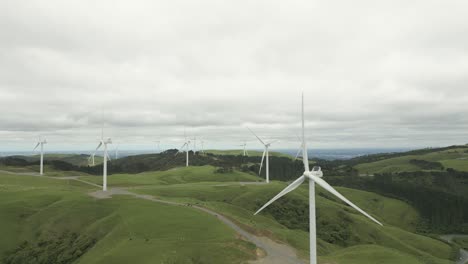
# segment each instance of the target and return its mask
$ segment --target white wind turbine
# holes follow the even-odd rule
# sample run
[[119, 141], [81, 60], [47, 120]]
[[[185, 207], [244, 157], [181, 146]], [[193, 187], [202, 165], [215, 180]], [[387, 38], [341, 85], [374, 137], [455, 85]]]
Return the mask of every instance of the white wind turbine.
[[95, 153], [92, 153], [88, 158], [88, 163], [91, 163], [93, 167], [94, 165], [95, 167]]
[[114, 155], [115, 159], [119, 159], [118, 158], [119, 144], [117, 144], [116, 148], [113, 150], [115, 151]]
[[260, 167], [259, 174], [260, 175], [265, 157], [266, 155], [266, 183], [269, 183], [269, 147], [270, 147], [272, 143], [276, 142], [276, 140], [271, 142], [268, 142], [266, 143], [259, 138], [250, 128], [248, 128], [251, 133], [263, 144], [265, 148], [263, 153]]
[[196, 153], [197, 149], [197, 144], [196, 146], [197, 138], [195, 135], [193, 139], [192, 137], [193, 143], [194, 149], [193, 147], [193, 152]]
[[157, 153], [160, 153], [161, 151], [160, 146], [160, 142], [161, 142], [159, 139], [158, 141], [154, 141], [155, 145], [156, 143], [157, 149]]
[[34, 149], [32, 150], [35, 151], [40, 145], [40, 175], [43, 175], [43, 168], [44, 148], [44, 144], [47, 144], [47, 140], [46, 139], [42, 140], [40, 137], [39, 140], [36, 145]]
[[204, 150], [204, 140], [202, 139], [200, 139], [201, 149], [201, 153], [205, 154], [203, 153], [205, 153]]
[[301, 144], [296, 155], [294, 160], [297, 160], [299, 156], [301, 151], [302, 151], [304, 143], [303, 140], [301, 140], [299, 136], [296, 135], [297, 139], [301, 142]]
[[242, 147], [243, 147], [243, 156], [248, 156], [248, 150], [247, 152], [246, 147], [247, 145], [245, 140], [244, 142], [242, 145], [238, 145]]
[[187, 137], [185, 131], [184, 132], [185, 141], [184, 143], [181, 147], [176, 154], [176, 155], [181, 152], [182, 152], [182, 151], [185, 146], [186, 150], [186, 167], [190, 166], [189, 165], [189, 149], [190, 141]]
[[316, 183], [364, 215], [379, 225], [383, 226], [381, 223], [351, 202], [337, 191], [325, 181], [322, 178], [323, 174], [319, 166], [314, 166], [311, 172], [309, 168], [308, 156], [305, 137], [304, 126], [304, 100], [302, 95], [302, 149], [304, 168], [305, 170], [302, 176], [301, 176], [283, 190], [277, 195], [269, 201], [254, 214], [257, 214], [276, 200], [297, 188], [307, 179], [309, 182], [309, 216], [310, 238], [310, 264], [317, 264], [316, 239], [316, 231], [315, 186]]
[[95, 151], [95, 152], [99, 150], [102, 145], [104, 147], [103, 162], [103, 191], [107, 191], [107, 162], [108, 158], [110, 161], [110, 158], [108, 154], [108, 149], [107, 145], [110, 144], [112, 144], [112, 142], [111, 138], [106, 138], [108, 139], [104, 140], [103, 129], [102, 127], [101, 138], [101, 139]]

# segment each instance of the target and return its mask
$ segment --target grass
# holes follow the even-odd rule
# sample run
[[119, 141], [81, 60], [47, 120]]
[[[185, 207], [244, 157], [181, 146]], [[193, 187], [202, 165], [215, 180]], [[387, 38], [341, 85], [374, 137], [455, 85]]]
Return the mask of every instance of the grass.
[[[238, 171], [235, 171], [227, 173], [215, 173], [216, 168], [212, 166], [201, 166], [197, 167], [182, 167], [164, 171], [156, 171], [130, 175], [128, 174], [116, 174], [108, 176], [108, 182], [110, 186], [127, 186], [150, 185], [162, 185], [184, 183], [209, 182], [236, 182], [243, 181], [248, 182], [259, 181], [263, 180], [257, 176], [251, 174]], [[102, 176], [89, 176], [80, 178], [98, 184], [102, 182]]]
[[374, 245], [360, 245], [347, 248], [337, 251], [330, 255], [319, 259], [319, 263], [338, 264], [344, 263], [349, 264], [360, 264], [364, 263], [387, 264], [403, 263], [406, 264], [423, 264], [427, 263], [413, 256], [401, 252], [396, 250]]
[[[30, 241], [26, 250], [21, 251], [16, 257], [33, 257], [26, 253], [34, 251], [36, 256], [53, 256], [54, 252], [67, 252], [76, 257], [75, 263], [241, 263], [255, 257], [255, 246], [237, 238], [234, 232], [214, 217], [189, 207], [170, 206], [125, 196], [119, 196], [103, 200], [92, 199], [86, 193], [96, 189], [75, 181], [29, 176], [0, 174], [0, 260], [8, 256], [25, 241]], [[286, 243], [297, 249], [300, 256], [307, 258], [309, 236], [303, 220], [296, 221], [308, 204], [308, 188], [306, 184], [276, 202], [257, 216], [252, 215], [256, 210], [285, 187], [286, 183], [273, 181], [269, 184], [255, 185], [240, 185], [238, 181], [253, 182], [262, 180], [256, 176], [236, 171], [224, 174], [215, 173], [216, 167], [203, 166], [137, 174], [133, 175], [123, 174], [109, 176], [109, 187], [130, 187], [131, 191], [156, 196], [164, 199], [196, 204], [212, 209], [223, 214], [248, 231]], [[317, 188], [317, 222], [319, 226], [318, 250], [321, 263], [363, 263], [420, 263], [447, 264], [452, 251], [450, 246], [440, 241], [413, 233], [419, 217], [416, 211], [406, 203], [372, 193], [345, 188], [336, 188], [363, 209], [384, 223], [384, 228], [376, 225], [320, 188]], [[82, 176], [81, 179], [101, 184], [102, 177]], [[87, 248], [87, 250], [68, 252], [68, 248]], [[69, 234], [78, 234], [76, 239], [70, 238]], [[49, 245], [59, 245], [56, 249]]]
[[454, 237], [453, 242], [456, 244], [460, 247], [466, 249], [464, 250], [468, 250], [468, 238], [455, 238]]
[[453, 149], [441, 151], [436, 151], [421, 155], [409, 155], [386, 159], [368, 163], [363, 163], [354, 167], [362, 174], [388, 173], [401, 172], [406, 172], [419, 171], [422, 169], [418, 166], [410, 163], [410, 159], [427, 160], [425, 161], [440, 162], [446, 168], [452, 168], [461, 171], [468, 171], [468, 153], [465, 154], [466, 148], [462, 148], [458, 149]]
[[[376, 244], [394, 253], [395, 259], [403, 258], [408, 255], [418, 263], [450, 263], [446, 261], [451, 255], [451, 248], [446, 244], [434, 239], [412, 233], [419, 216], [412, 207], [403, 202], [367, 192], [344, 188], [336, 188], [347, 196], [359, 206], [385, 223], [385, 227], [380, 227], [372, 223], [352, 209], [337, 201], [324, 191], [319, 188], [317, 199], [318, 221], [324, 221], [333, 226], [343, 217], [351, 219], [347, 228], [350, 233], [345, 245], [330, 244], [319, 236], [319, 255], [330, 255], [327, 259], [334, 259], [340, 263], [340, 257], [332, 254], [352, 245]], [[285, 183], [273, 182], [267, 185], [257, 186], [252, 185], [242, 186], [235, 184], [218, 184], [212, 183], [200, 184], [187, 183], [171, 185], [149, 186], [132, 189], [137, 192], [189, 203], [195, 203], [212, 209], [222, 213], [235, 221], [248, 230], [269, 236], [276, 240], [285, 242], [296, 248], [302, 256], [308, 256], [308, 232], [297, 229], [291, 229], [278, 222], [267, 209], [259, 215], [253, 216], [255, 211], [284, 187]], [[300, 200], [307, 204], [308, 187], [304, 186], [287, 195], [286, 199]], [[367, 255], [363, 253], [360, 259], [361, 263], [375, 263], [367, 261]], [[283, 210], [297, 210], [293, 208], [286, 208]]]
[[[11, 166], [6, 166], [0, 165], [0, 171], [3, 171], [16, 173], [35, 174], [39, 174], [40, 170], [40, 165], [32, 165], [23, 167]], [[90, 174], [88, 174], [83, 172], [69, 171], [63, 171], [54, 169], [52, 166], [44, 165], [44, 175], [47, 176], [54, 177], [75, 176], [85, 176]]]
[[[51, 257], [54, 251], [49, 247], [42, 247], [48, 240], [61, 245], [62, 240], [57, 240], [55, 234], [64, 234], [75, 233], [79, 235], [77, 241], [95, 241], [91, 248], [78, 258], [75, 263], [237, 263], [254, 258], [254, 245], [237, 239], [233, 231], [214, 217], [190, 208], [171, 206], [123, 196], [104, 200], [94, 200], [85, 194], [92, 189], [75, 181], [66, 181], [30, 176], [16, 176], [0, 174], [0, 234], [0, 259], [4, 259], [13, 250], [25, 241], [30, 241], [38, 256], [28, 256], [27, 252], [19, 251], [26, 254], [16, 254], [17, 263], [26, 263], [25, 259], [29, 257], [29, 263], [52, 263], [37, 261], [45, 256]], [[64, 247], [60, 252], [67, 251]]]
[[[78, 166], [85, 166], [90, 165], [88, 158], [90, 157], [90, 155], [80, 154], [82, 155], [74, 154], [65, 154], [47, 153], [47, 151], [44, 155], [44, 159], [45, 161], [56, 160], [62, 161]], [[39, 164], [40, 156], [41, 155], [35, 155], [31, 156], [15, 156], [28, 161], [31, 162], [37, 161]], [[103, 162], [103, 157], [101, 156], [97, 156], [96, 154], [95, 159], [95, 164], [99, 164]]]
[[[239, 149], [240, 150], [205, 150], [206, 153], [211, 153], [217, 155], [243, 155], [243, 150]], [[269, 156], [281, 157], [293, 158], [295, 158], [290, 155], [278, 152], [270, 151], [269, 154]], [[247, 150], [249, 156], [260, 156], [260, 158], [263, 154], [263, 151]]]

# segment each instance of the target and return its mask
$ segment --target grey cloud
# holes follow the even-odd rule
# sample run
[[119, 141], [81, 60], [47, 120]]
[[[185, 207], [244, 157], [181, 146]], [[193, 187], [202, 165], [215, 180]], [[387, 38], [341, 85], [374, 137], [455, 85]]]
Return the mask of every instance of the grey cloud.
[[290, 1], [286, 4], [280, 1], [189, 1], [179, 0], [163, 3], [151, 1], [49, 1], [47, 5], [42, 1], [7, 1], [0, 3], [0, 129], [0, 144], [9, 148], [24, 148], [40, 134], [46, 134], [59, 145], [67, 148], [91, 146], [99, 134], [104, 114], [106, 134], [123, 143], [142, 144], [151, 138], [162, 138], [176, 147], [185, 127], [187, 133], [200, 135], [220, 147], [233, 147], [239, 140], [247, 139], [256, 144], [246, 127], [250, 127], [265, 137], [281, 139], [277, 147], [296, 147], [296, 134], [300, 128], [300, 93], [305, 91], [308, 137], [316, 147], [403, 146], [428, 146], [464, 143], [467, 119], [468, 34], [467, 3], [463, 1], [405, 1], [379, 2], [367, 0], [352, 1]]

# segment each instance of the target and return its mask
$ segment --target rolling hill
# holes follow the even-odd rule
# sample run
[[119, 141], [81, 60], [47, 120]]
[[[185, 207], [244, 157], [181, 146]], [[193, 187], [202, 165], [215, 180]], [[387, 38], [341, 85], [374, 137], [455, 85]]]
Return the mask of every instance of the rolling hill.
[[[294, 248], [304, 260], [308, 254], [308, 186], [303, 186], [274, 203], [259, 215], [252, 215], [258, 208], [286, 186], [287, 182], [275, 181], [267, 185], [256, 173], [260, 157], [244, 157], [218, 154], [197, 155], [190, 153], [195, 166], [179, 168], [184, 158], [170, 152], [129, 157], [110, 161], [109, 187], [122, 189], [136, 194], [188, 205], [183, 207], [151, 202], [127, 195], [117, 195], [109, 199], [95, 199], [87, 195], [97, 188], [62, 176], [78, 176], [80, 180], [100, 185], [103, 177], [93, 175], [100, 166], [93, 167], [72, 165], [58, 155], [59, 163], [49, 160], [46, 174], [55, 178], [8, 174], [0, 171], [0, 233], [4, 234], [0, 239], [0, 263], [127, 263], [131, 261], [139, 263], [230, 263], [246, 263], [264, 255], [254, 244], [239, 238], [239, 235], [219, 220], [190, 206], [206, 208], [226, 217], [251, 234], [262, 236]], [[329, 174], [343, 171], [345, 176], [352, 167], [377, 174], [383, 172], [399, 173], [395, 179], [400, 180], [410, 179], [424, 180], [432, 172], [446, 173], [446, 164], [453, 163], [461, 170], [466, 148], [457, 147], [393, 154], [382, 154], [345, 161], [317, 161], [328, 173], [325, 177], [336, 184], [357, 181], [353, 184], [361, 190], [343, 187], [336, 188], [355, 203], [384, 223], [384, 227], [377, 226], [318, 187], [317, 192], [318, 240], [319, 264], [366, 263], [449, 264], [456, 257], [457, 248], [437, 239], [437, 235], [419, 233], [426, 220], [418, 207], [411, 205], [409, 200], [393, 195], [389, 197], [369, 191], [363, 181], [375, 177], [351, 177]], [[295, 178], [302, 162], [273, 156], [272, 173]], [[37, 165], [11, 166], [3, 164], [0, 169], [25, 173], [35, 170]], [[455, 185], [459, 191], [467, 190], [462, 180]], [[435, 167], [443, 163], [444, 169], [424, 169], [421, 167]], [[64, 166], [72, 170], [60, 170], [57, 166]], [[66, 157], [77, 162], [81, 157]], [[466, 241], [456, 241], [462, 246]], [[133, 172], [119, 172], [117, 169]], [[409, 177], [415, 174], [420, 178]]]

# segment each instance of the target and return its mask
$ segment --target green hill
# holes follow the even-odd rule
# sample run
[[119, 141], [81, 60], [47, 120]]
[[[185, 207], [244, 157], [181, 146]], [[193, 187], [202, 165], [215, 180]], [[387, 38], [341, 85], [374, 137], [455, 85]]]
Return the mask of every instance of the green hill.
[[[96, 189], [76, 181], [0, 173], [0, 263], [127, 263], [132, 261], [138, 263], [244, 263], [259, 254], [254, 245], [241, 239], [227, 226], [212, 216], [191, 208], [161, 204], [122, 195], [97, 201], [86, 194]], [[189, 153], [196, 166], [180, 167], [185, 158], [170, 152], [129, 157], [110, 162], [108, 182], [110, 188], [124, 188], [135, 193], [148, 194], [164, 200], [206, 207], [225, 216], [247, 231], [290, 245], [305, 259], [308, 254], [308, 188], [306, 184], [277, 201], [255, 217], [253, 213], [288, 184], [279, 180], [263, 185], [263, 178], [256, 175], [259, 156], [247, 158], [216, 154], [204, 155]], [[355, 203], [384, 223], [384, 228], [376, 225], [317, 186], [317, 221], [319, 264], [363, 263], [410, 263], [447, 264], [455, 257], [453, 248], [444, 242], [417, 233], [425, 219], [421, 213], [398, 196], [394, 199], [370, 192], [341, 187], [336, 188]], [[376, 171], [407, 163], [418, 168], [436, 166], [447, 161], [462, 160], [467, 150], [461, 147], [439, 150], [383, 155], [360, 159], [370, 161], [360, 165], [356, 160], [344, 161], [318, 161], [326, 173], [325, 179], [335, 183], [353, 183], [359, 188], [366, 187], [365, 180], [379, 177], [327, 176], [340, 171], [345, 175], [352, 171], [350, 166], [375, 166]], [[81, 180], [101, 184], [102, 176], [90, 176], [84, 172], [99, 173], [100, 165], [94, 168], [76, 166], [61, 160], [47, 163], [47, 176], [80, 176]], [[281, 157], [272, 157], [272, 175], [296, 177], [302, 166], [301, 162]], [[14, 170], [20, 172], [36, 171], [38, 165], [19, 160], [8, 160], [16, 166], [1, 165], [0, 169]], [[412, 179], [417, 186], [421, 186], [418, 181], [426, 181], [426, 175], [422, 174]], [[398, 175], [394, 180], [405, 181], [405, 175]], [[73, 169], [65, 172], [57, 168], [63, 167]], [[136, 173], [118, 173], [119, 169]], [[148, 172], [148, 168], [164, 169]], [[434, 176], [434, 183], [441, 180]], [[462, 191], [462, 184], [455, 184]], [[462, 174], [457, 183], [464, 179]]]
[[[448, 263], [447, 259], [451, 257], [452, 251], [451, 247], [442, 242], [426, 237], [412, 233], [419, 218], [417, 212], [410, 206], [400, 201], [371, 193], [344, 188], [337, 188], [344, 194], [348, 196], [360, 206], [377, 217], [385, 223], [385, 227], [382, 228], [373, 224], [353, 210], [332, 198], [328, 193], [320, 190], [317, 197], [320, 255], [330, 255], [355, 245], [376, 244], [393, 252], [399, 257], [409, 255], [411, 259], [415, 259], [421, 261], [416, 263]], [[183, 183], [154, 186], [136, 187], [132, 190], [145, 194], [149, 194], [171, 200], [179, 201], [201, 205], [220, 212], [256, 233], [266, 235], [289, 244], [298, 249], [303, 256], [307, 255], [308, 245], [307, 208], [307, 189], [304, 187], [282, 199], [265, 210], [264, 214], [257, 216], [253, 216], [253, 212], [282, 189], [286, 185], [277, 182], [266, 185], [241, 185], [233, 183], [220, 184], [212, 183]], [[360, 261], [367, 264], [366, 259], [365, 253]]]
[[[217, 155], [232, 155], [236, 156], [239, 155], [243, 155], [243, 150], [239, 149], [240, 150], [205, 150], [205, 153], [209, 153]], [[290, 155], [278, 152], [273, 151], [269, 151], [269, 156], [280, 157], [295, 158]], [[263, 153], [263, 151], [248, 150], [248, 156], [252, 157], [257, 156], [262, 157]]]
[[[117, 174], [109, 176], [108, 181], [110, 185], [119, 187], [126, 186], [153, 185], [161, 185], [187, 183], [208, 182], [251, 182], [262, 181], [262, 179], [255, 175], [238, 171], [234, 171], [225, 173], [217, 172], [217, 168], [207, 165], [208, 166], [190, 167], [180, 167], [165, 171], [146, 172], [142, 173], [129, 175], [130, 174]], [[103, 181], [101, 176], [88, 176], [81, 178], [94, 183], [99, 184]]]
[[237, 239], [234, 232], [214, 217], [190, 208], [171, 206], [123, 196], [110, 199], [98, 200], [93, 199], [86, 194], [91, 188], [74, 181], [65, 181], [29, 176], [15, 176], [0, 174], [0, 258], [0, 262], [5, 263], [140, 263], [237, 263], [254, 258], [254, 246], [242, 240]]
[[458, 147], [460, 148], [443, 149], [441, 150], [435, 149], [431, 152], [421, 153], [423, 154], [402, 153], [399, 157], [384, 158], [381, 160], [368, 163], [362, 163], [355, 166], [354, 168], [358, 170], [360, 174], [390, 173], [401, 172], [410, 172], [423, 170], [425, 169], [411, 162], [413, 160], [421, 160], [431, 162], [438, 162], [443, 165], [444, 168], [451, 168], [460, 171], [468, 171], [468, 152], [466, 147]]

